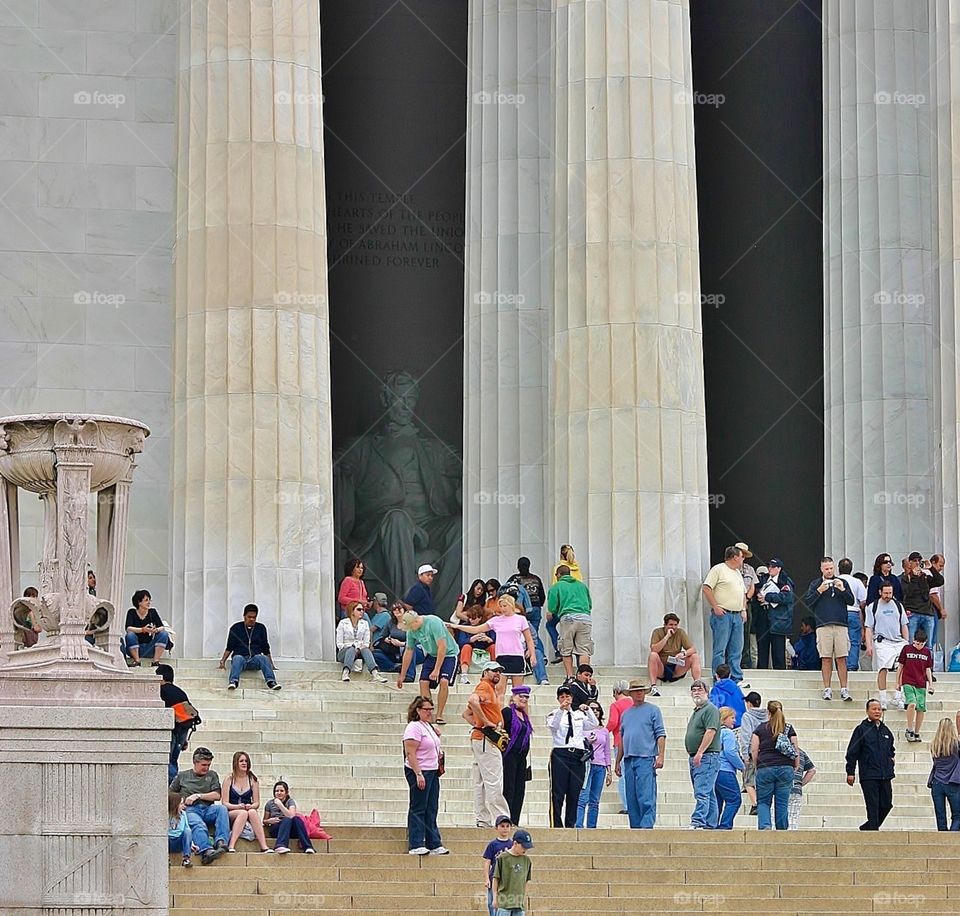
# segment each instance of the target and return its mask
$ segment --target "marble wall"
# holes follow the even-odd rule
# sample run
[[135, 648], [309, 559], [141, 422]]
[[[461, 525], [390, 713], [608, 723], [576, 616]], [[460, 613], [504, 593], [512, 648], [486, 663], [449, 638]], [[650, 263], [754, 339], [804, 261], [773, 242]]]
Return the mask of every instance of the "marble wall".
[[[15, 0], [0, 4], [0, 360], [4, 382], [0, 395], [0, 415], [43, 411], [80, 410], [128, 416], [145, 421], [153, 431], [140, 463], [131, 507], [126, 594], [136, 587], [149, 587], [162, 614], [169, 608], [168, 545], [172, 309], [171, 299], [174, 222], [175, 100], [177, 0]], [[40, 502], [25, 497], [22, 501], [22, 587], [35, 582], [41, 535]]]

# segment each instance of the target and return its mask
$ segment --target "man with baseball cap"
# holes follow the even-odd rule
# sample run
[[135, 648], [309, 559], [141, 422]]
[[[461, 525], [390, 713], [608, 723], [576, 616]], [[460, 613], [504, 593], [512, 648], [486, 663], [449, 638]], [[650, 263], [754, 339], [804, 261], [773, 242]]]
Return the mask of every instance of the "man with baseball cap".
[[491, 827], [499, 816], [511, 816], [503, 792], [503, 767], [502, 752], [495, 743], [496, 733], [503, 731], [503, 718], [500, 704], [495, 688], [502, 676], [503, 667], [495, 661], [488, 661], [482, 667], [479, 681], [467, 701], [467, 707], [462, 717], [474, 726], [471, 735], [471, 748], [473, 756], [472, 772], [474, 792], [475, 817], [477, 826]]
[[588, 754], [584, 734], [585, 728], [595, 728], [600, 726], [596, 716], [587, 704], [583, 704], [577, 709], [573, 709], [573, 695], [570, 687], [564, 685], [557, 689], [558, 706], [546, 718], [546, 723], [551, 733], [553, 744], [548, 766], [550, 785], [550, 826], [575, 828], [579, 796], [584, 784]]
[[449, 684], [456, 672], [457, 651], [455, 641], [440, 618], [434, 615], [420, 615], [411, 610], [405, 612], [398, 623], [399, 629], [406, 634], [406, 641], [397, 681], [397, 688], [402, 689], [409, 667], [414, 665], [418, 647], [423, 651], [425, 657], [421, 666], [420, 679], [420, 695], [430, 700], [430, 689], [438, 689], [436, 722], [440, 725], [446, 724], [443, 716], [449, 693]]
[[417, 571], [418, 580], [409, 590], [404, 599], [405, 603], [411, 605], [420, 615], [432, 615], [436, 613], [432, 596], [431, 587], [438, 570], [430, 564], [424, 564], [419, 567]]
[[645, 701], [653, 688], [645, 679], [630, 680], [627, 692], [634, 705], [624, 711], [620, 720], [620, 743], [617, 747], [615, 770], [618, 777], [625, 780], [625, 796], [630, 827], [634, 829], [653, 829], [656, 818], [656, 771], [663, 768], [664, 760], [666, 733], [660, 708]]
[[[218, 774], [209, 768], [214, 754], [207, 747], [199, 747], [194, 750], [192, 770], [182, 770], [172, 781], [169, 788], [170, 792], [180, 794], [186, 806], [186, 813], [194, 844], [200, 852], [202, 864], [207, 865], [226, 851], [230, 828], [227, 809], [223, 804], [213, 804], [221, 801], [221, 784]], [[215, 845], [211, 847], [207, 825], [215, 827]]]

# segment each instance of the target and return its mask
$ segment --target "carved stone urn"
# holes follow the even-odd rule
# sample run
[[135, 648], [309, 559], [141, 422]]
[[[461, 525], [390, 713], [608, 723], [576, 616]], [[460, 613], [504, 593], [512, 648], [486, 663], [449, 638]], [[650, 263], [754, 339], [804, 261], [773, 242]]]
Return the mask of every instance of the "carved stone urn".
[[[98, 671], [103, 674], [116, 674], [127, 670], [120, 649], [122, 626], [116, 611], [123, 583], [129, 495], [135, 456], [141, 452], [150, 429], [136, 420], [87, 414], [44, 414], [0, 418], [0, 667], [0, 671]], [[20, 488], [39, 495], [44, 507], [44, 533], [38, 598], [17, 598], [19, 573], [18, 495]], [[101, 597], [90, 596], [85, 585], [88, 556], [88, 496], [97, 492], [97, 557]], [[14, 652], [15, 614], [19, 610], [22, 619], [27, 610], [49, 637], [35, 646]], [[91, 646], [83, 636], [89, 621], [97, 610], [105, 611], [109, 622], [108, 641], [104, 647]]]

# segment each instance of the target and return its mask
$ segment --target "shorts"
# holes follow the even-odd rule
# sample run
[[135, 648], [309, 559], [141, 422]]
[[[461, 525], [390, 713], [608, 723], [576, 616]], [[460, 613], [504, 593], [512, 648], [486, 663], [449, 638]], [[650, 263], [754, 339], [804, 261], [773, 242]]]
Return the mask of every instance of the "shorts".
[[912, 704], [916, 706], [916, 711], [926, 713], [926, 700], [927, 692], [926, 688], [905, 684], [902, 688], [904, 703], [908, 706]]
[[742, 781], [745, 788], [749, 787], [756, 788], [756, 764], [751, 760], [746, 762], [744, 767]]
[[[439, 685], [437, 681], [430, 680], [430, 676], [436, 667], [437, 661], [436, 657], [426, 656], [423, 662], [419, 679], [421, 682], [428, 681], [432, 689], [436, 689]], [[449, 684], [455, 674], [458, 659], [456, 655], [447, 655], [443, 660], [440, 671], [440, 680], [444, 680]]]
[[875, 640], [875, 657], [878, 670], [884, 669], [895, 670], [902, 648], [908, 644], [901, 639], [898, 640], [888, 639]]
[[523, 675], [529, 672], [524, 656], [508, 655], [498, 655], [496, 660], [503, 668], [505, 674], [514, 675]]
[[568, 616], [561, 617], [557, 625], [558, 633], [558, 651], [561, 657], [569, 657], [573, 655], [591, 657], [594, 653], [594, 643], [592, 637], [592, 620], [572, 619]]
[[818, 653], [822, 659], [846, 659], [849, 653], [850, 645], [847, 623], [822, 625], [816, 631], [816, 641]]
[[685, 678], [690, 669], [684, 666], [679, 675], [677, 673], [677, 666], [663, 661], [661, 656], [662, 665], [663, 663], [664, 672], [660, 680], [665, 683], [680, 681]]

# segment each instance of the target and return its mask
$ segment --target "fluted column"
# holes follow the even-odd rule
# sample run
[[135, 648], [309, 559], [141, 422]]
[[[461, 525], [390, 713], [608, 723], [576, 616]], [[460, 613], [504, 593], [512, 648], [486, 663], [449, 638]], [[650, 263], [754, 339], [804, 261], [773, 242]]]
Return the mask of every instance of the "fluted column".
[[552, 73], [550, 0], [469, 0], [468, 144], [466, 219], [464, 463], [464, 580], [481, 575], [508, 575], [521, 554], [531, 558], [534, 570], [543, 575], [551, 555], [546, 505], [547, 417], [547, 379], [552, 287], [551, 215]]
[[556, 149], [554, 422], [554, 543], [573, 543], [594, 598], [593, 626], [598, 661], [631, 664], [646, 658], [649, 633], [668, 609], [676, 611], [702, 647], [703, 617], [700, 586], [708, 557], [707, 483], [689, 14], [688, 0], [556, 0]]
[[880, 551], [890, 551], [899, 572], [899, 559], [912, 549], [932, 552], [940, 541], [934, 523], [936, 462], [934, 341], [936, 337], [931, 198], [930, 61], [927, 0], [905, 0], [895, 3], [850, 3], [845, 0], [826, 0], [824, 7], [824, 250], [825, 477], [826, 548], [871, 562]]
[[173, 516], [174, 611], [185, 654], [220, 655], [229, 623], [238, 619], [245, 603], [258, 603], [276, 655], [315, 658], [331, 655], [333, 640], [332, 498], [324, 170], [321, 107], [319, 4], [313, 0], [184, 0], [180, 29], [178, 194], [176, 266]]

